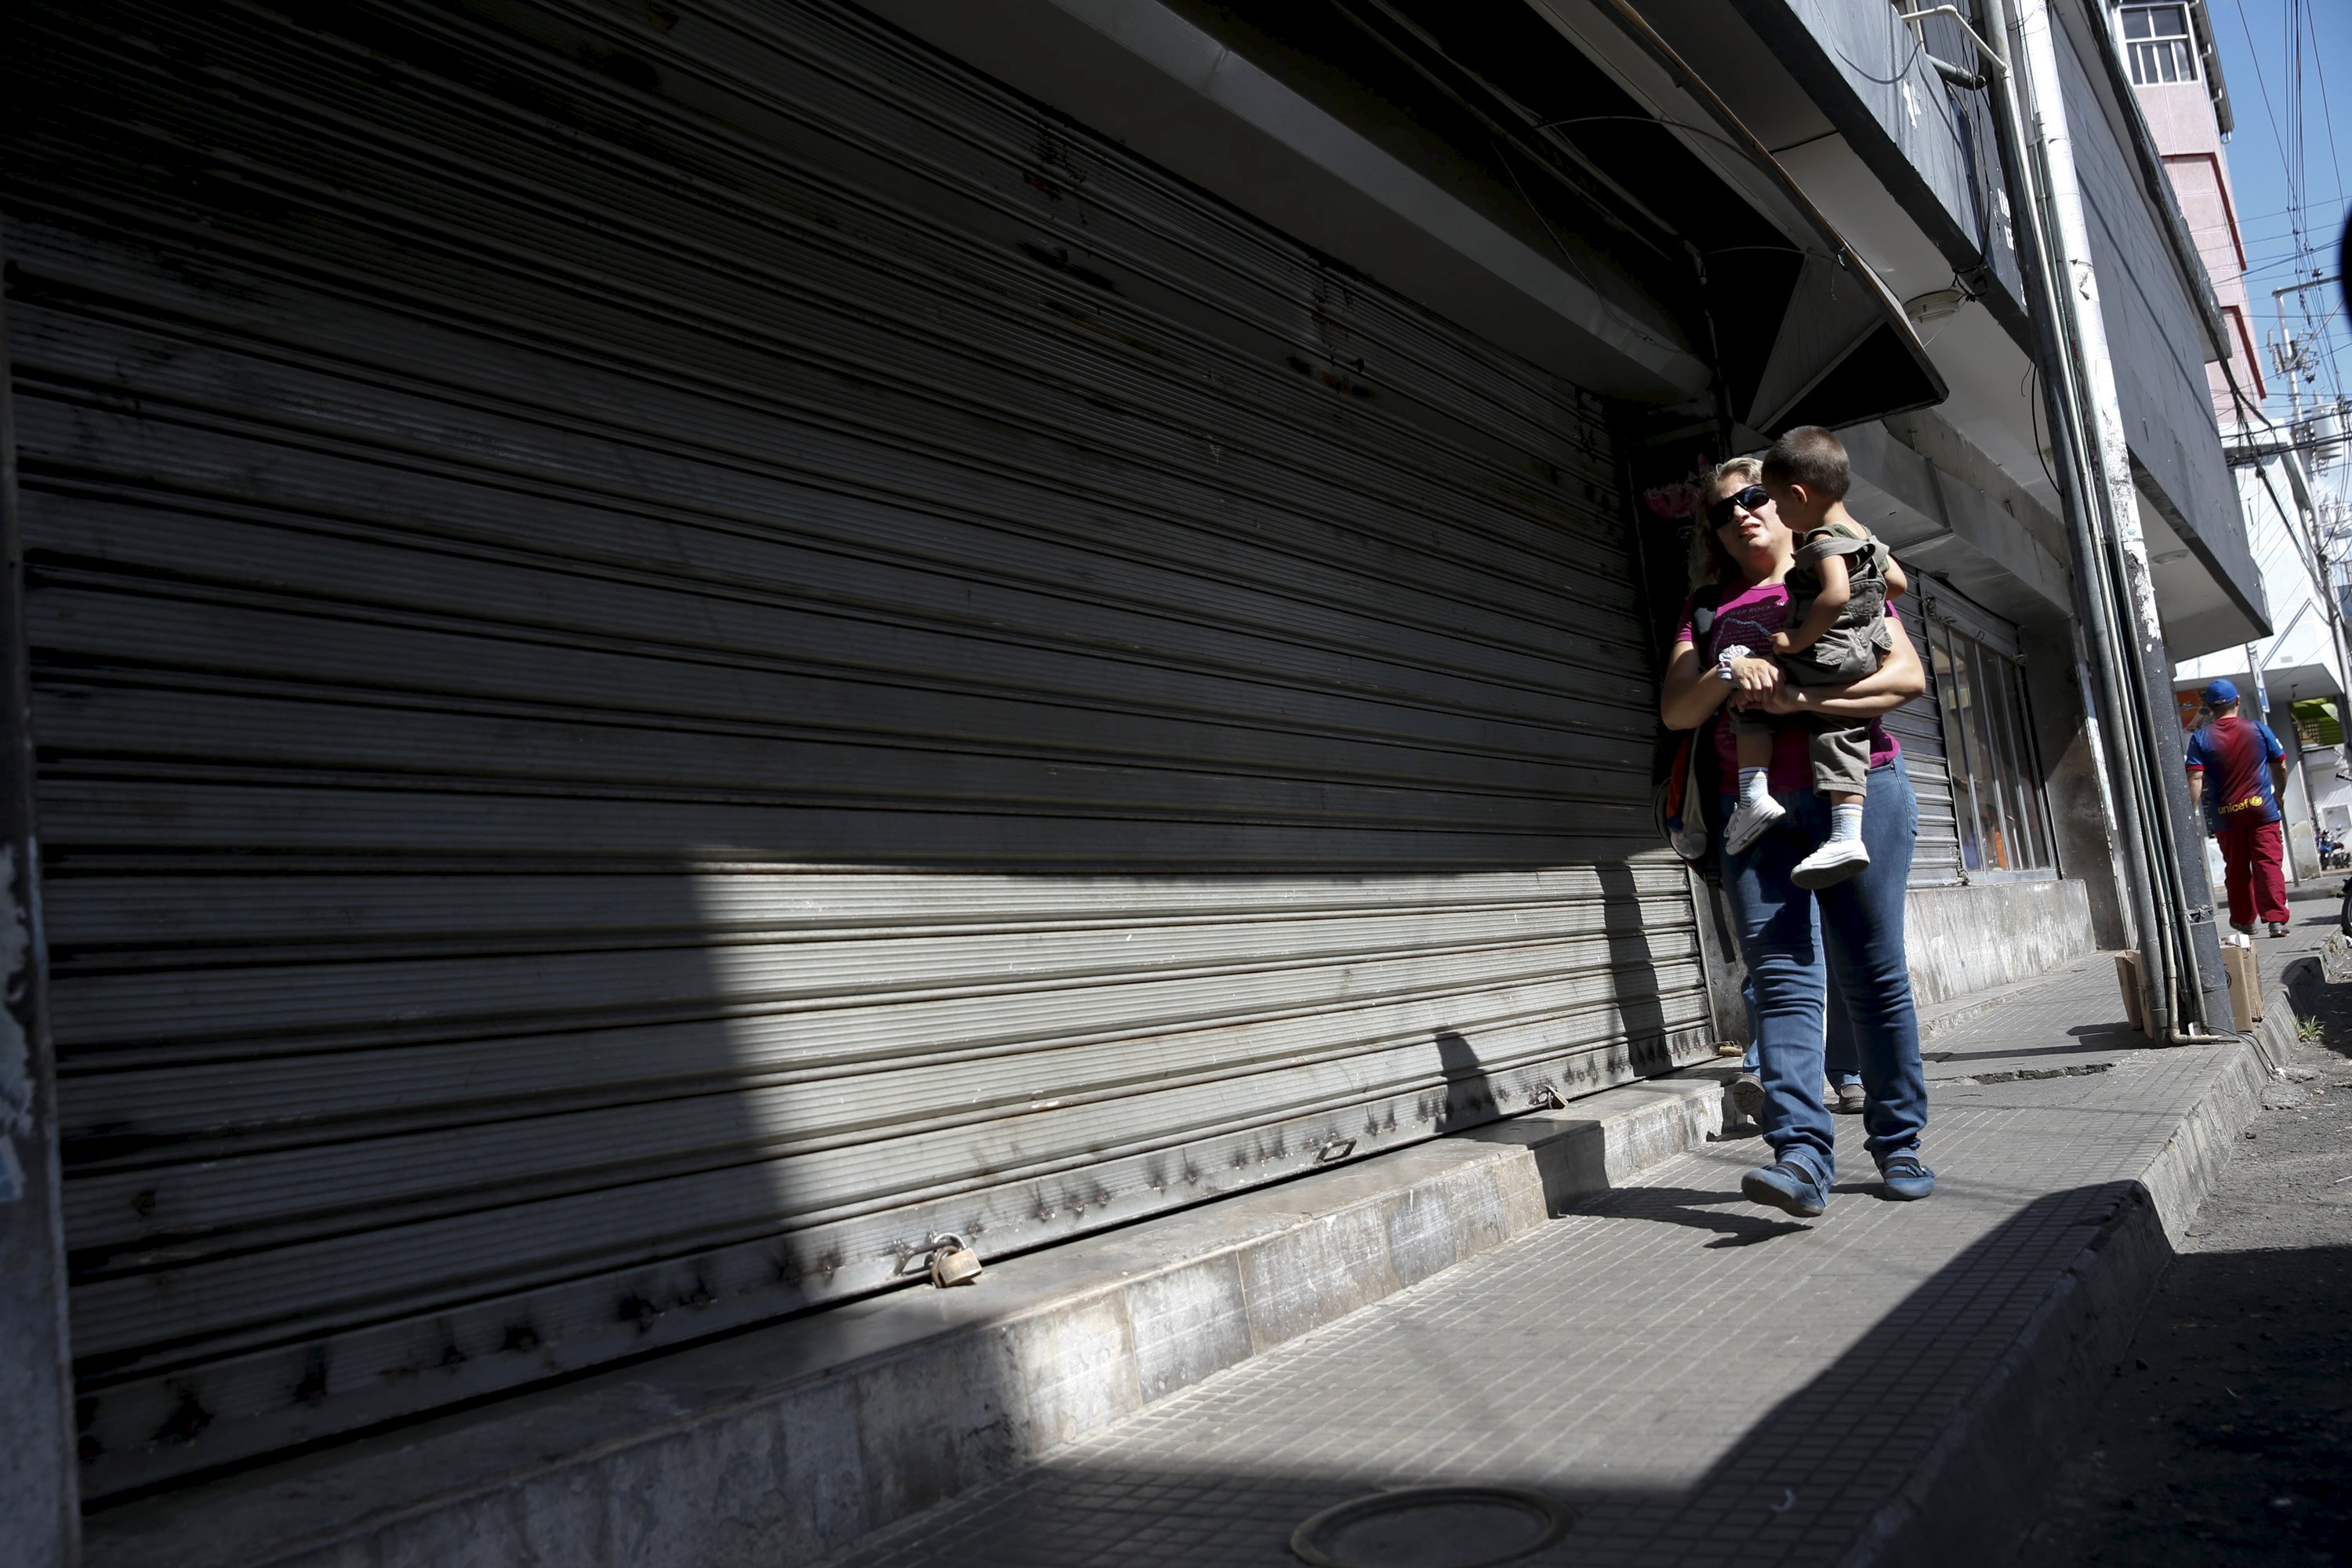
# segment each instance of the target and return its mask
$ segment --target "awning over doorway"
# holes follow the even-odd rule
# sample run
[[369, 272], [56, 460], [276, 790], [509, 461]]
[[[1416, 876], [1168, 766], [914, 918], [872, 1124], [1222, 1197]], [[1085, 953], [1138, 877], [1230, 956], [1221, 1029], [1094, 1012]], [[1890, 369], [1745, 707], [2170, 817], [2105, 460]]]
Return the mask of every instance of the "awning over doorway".
[[1948, 390], [1899, 303], [1753, 132], [1628, 0], [1528, 0], [1528, 5], [1611, 77], [1616, 88], [1643, 106], [1662, 136], [1671, 137], [1753, 216], [1745, 236], [1735, 231], [1740, 216], [1726, 202], [1723, 223], [1690, 222], [1688, 237], [1706, 263], [1709, 313], [1718, 338], [1723, 397], [1739, 444], [1804, 424], [1843, 426], [1940, 402]]

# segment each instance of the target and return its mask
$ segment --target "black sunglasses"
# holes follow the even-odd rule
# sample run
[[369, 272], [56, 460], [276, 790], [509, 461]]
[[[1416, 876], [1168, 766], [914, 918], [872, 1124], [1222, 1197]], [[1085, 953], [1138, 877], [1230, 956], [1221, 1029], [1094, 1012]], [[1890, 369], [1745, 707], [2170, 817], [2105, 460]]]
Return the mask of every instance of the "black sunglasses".
[[1770, 501], [1769, 492], [1759, 485], [1751, 485], [1729, 496], [1710, 503], [1706, 509], [1706, 515], [1711, 528], [1718, 529], [1732, 521], [1735, 507], [1755, 513]]

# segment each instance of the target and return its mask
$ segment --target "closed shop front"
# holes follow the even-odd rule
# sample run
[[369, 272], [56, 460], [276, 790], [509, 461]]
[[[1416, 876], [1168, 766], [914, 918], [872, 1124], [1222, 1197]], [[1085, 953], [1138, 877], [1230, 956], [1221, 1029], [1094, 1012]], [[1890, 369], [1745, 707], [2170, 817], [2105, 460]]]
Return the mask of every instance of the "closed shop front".
[[302, 9], [86, 0], [19, 13], [5, 218], [86, 1489], [105, 1495], [892, 1285], [938, 1231], [994, 1257], [1508, 1113], [1690, 1058], [1708, 1037], [1685, 873], [1654, 839], [1645, 789], [1654, 700], [1610, 437], [1596, 399], [1431, 316], [846, 6], [492, 0]]

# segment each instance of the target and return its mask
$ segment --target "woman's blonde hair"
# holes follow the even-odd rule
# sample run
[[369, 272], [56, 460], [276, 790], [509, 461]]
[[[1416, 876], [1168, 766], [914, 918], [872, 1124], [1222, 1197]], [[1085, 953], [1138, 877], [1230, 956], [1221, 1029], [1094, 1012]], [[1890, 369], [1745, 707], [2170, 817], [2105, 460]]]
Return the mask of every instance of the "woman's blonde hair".
[[1694, 586], [1705, 583], [1733, 583], [1741, 577], [1740, 570], [1708, 521], [1707, 511], [1715, 500], [1717, 489], [1727, 479], [1738, 479], [1742, 488], [1760, 483], [1763, 465], [1758, 458], [1744, 456], [1729, 458], [1703, 471], [1697, 482], [1698, 500], [1693, 516], [1689, 569]]

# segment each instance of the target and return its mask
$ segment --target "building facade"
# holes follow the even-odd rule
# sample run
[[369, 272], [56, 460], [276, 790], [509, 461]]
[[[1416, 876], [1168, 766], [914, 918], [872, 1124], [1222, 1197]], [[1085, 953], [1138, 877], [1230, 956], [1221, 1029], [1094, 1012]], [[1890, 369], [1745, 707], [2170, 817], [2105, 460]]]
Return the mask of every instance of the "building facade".
[[[2122, 914], [2085, 718], [2064, 507], [2041, 450], [2032, 324], [1991, 110], [1968, 29], [1869, 0], [1545, 0], [1493, 7], [1124, 0], [624, 5], [591, 0], [372, 0], [267, 26], [247, 12], [109, 0], [26, 12], [5, 192], [11, 561], [12, 1017], [8, 1325], [37, 1356], [5, 1392], [19, 1517], [55, 1521], [32, 1561], [68, 1561], [77, 1511], [896, 1288], [943, 1233], [1003, 1257], [1700, 1060], [1734, 1026], [1720, 919], [1650, 819], [1657, 668], [1683, 575], [1688, 473], [1805, 422], [1845, 433], [1860, 514], [1915, 568], [1907, 616], [1936, 689], [1895, 720], [1923, 807], [1911, 907], [1916, 989], [1936, 1003], [2120, 944]], [[2186, 657], [2270, 632], [2206, 370], [2231, 341], [2095, 0], [2061, 0], [2055, 15], [2159, 605]]]
[[[2092, 916], [2053, 921], [2087, 946], [2125, 944], [2112, 839], [2086, 731], [2076, 592], [2012, 210], [2013, 179], [2000, 160], [1991, 91], [1996, 69], [1974, 28], [1945, 16], [1906, 25], [1891, 6], [1813, 0], [1740, 0], [1729, 7], [1656, 6], [1663, 26], [1748, 122], [1767, 127], [1779, 156], [1904, 304], [1951, 394], [1937, 405], [1845, 428], [1860, 482], [1853, 506], [1921, 574], [1941, 712], [1950, 817], [1922, 831], [1921, 876], [1966, 891], [1915, 900], [1915, 921], [1948, 910], [1961, 954], [2000, 950], [2000, 931], [2041, 931], [2041, 881], [2074, 882]], [[2269, 629], [2264, 592], [2213, 409], [2214, 368], [2234, 342], [2133, 86], [2121, 39], [2101, 5], [2066, 2], [2044, 7], [2063, 89], [2060, 110], [2088, 213], [2092, 264], [2130, 454], [2136, 510], [2167, 642], [2177, 658], [2238, 646]]]
[[[2229, 331], [2230, 354], [2208, 365], [2209, 386], [2237, 480], [2248, 541], [2262, 576], [2274, 635], [2210, 653], [2181, 649], [2176, 684], [2185, 699], [2215, 679], [2231, 679], [2296, 759], [2282, 806], [2287, 831], [2289, 876], [2302, 880], [2322, 873], [2316, 841], [2326, 807], [2347, 795], [2340, 729], [2332, 741], [2307, 716], [2301, 725], [2292, 716], [2298, 702], [2340, 703], [2346, 692], [2342, 610], [2330, 590], [2328, 521], [2319, 487], [2329, 453], [2300, 448], [2295, 422], [2274, 426], [2263, 411], [2272, 388], [2258, 345], [2268, 333], [2246, 287], [2247, 252], [2230, 174], [2228, 142], [2235, 122], [2207, 0], [2173, 0], [2161, 4], [2118, 3], [2110, 11], [2137, 97], [2201, 256]], [[2193, 705], [2183, 702], [2183, 723], [2196, 722]]]

